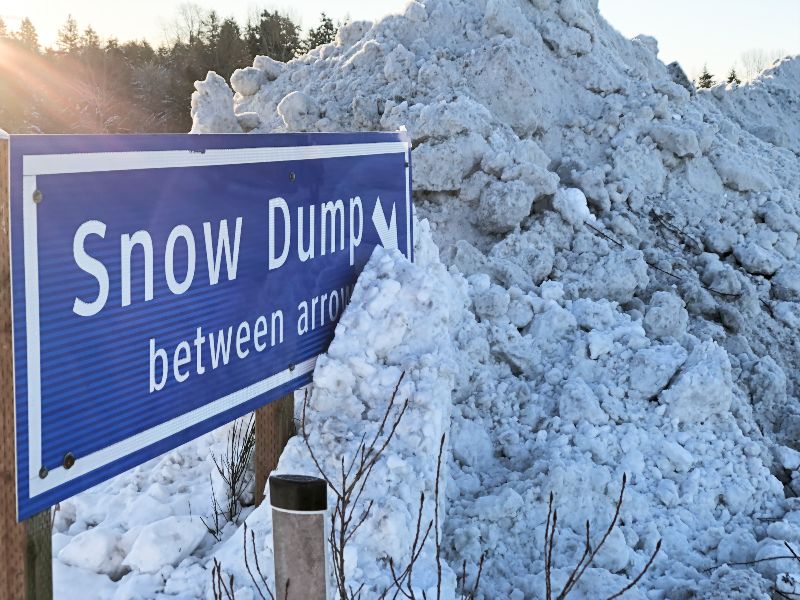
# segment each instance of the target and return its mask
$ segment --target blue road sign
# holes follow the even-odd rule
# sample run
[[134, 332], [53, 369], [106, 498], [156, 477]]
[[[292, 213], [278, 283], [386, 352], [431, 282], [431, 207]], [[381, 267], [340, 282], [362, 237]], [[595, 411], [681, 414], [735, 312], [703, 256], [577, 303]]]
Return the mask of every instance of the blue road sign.
[[68, 497], [253, 410], [309, 382], [317, 356], [326, 350], [358, 275], [377, 244], [398, 249], [411, 259], [412, 245], [409, 139], [402, 133], [329, 134], [116, 136], [11, 136], [11, 231], [16, 424], [18, 519], [25, 519]]

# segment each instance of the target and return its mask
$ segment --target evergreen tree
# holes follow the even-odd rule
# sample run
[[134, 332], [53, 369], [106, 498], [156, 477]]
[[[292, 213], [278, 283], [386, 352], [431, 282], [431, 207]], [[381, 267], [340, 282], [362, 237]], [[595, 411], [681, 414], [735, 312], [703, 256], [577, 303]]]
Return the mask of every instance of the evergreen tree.
[[0, 19], [0, 39], [7, 38], [8, 36], [7, 28], [5, 23], [1, 16]]
[[727, 79], [727, 83], [729, 84], [734, 83], [739, 84], [742, 82], [741, 81], [737, 75], [734, 67], [732, 67]]
[[65, 23], [58, 32], [57, 45], [59, 51], [72, 54], [76, 52], [80, 47], [81, 38], [76, 20], [75, 20], [70, 13]]
[[276, 11], [272, 12], [265, 10], [259, 15], [257, 24], [252, 22], [248, 25], [246, 38], [250, 56], [265, 55], [279, 61], [286, 62], [301, 53], [303, 45], [300, 36], [300, 29], [289, 17], [281, 15]]
[[319, 27], [310, 29], [306, 37], [303, 42], [303, 50], [307, 52], [317, 47], [334, 41], [338, 28], [334, 24], [331, 18], [323, 12], [321, 15]]
[[32, 52], [37, 53], [39, 52], [39, 48], [38, 35], [32, 22], [26, 17], [21, 22], [19, 30], [14, 37], [23, 47]]
[[716, 83], [713, 79], [713, 75], [709, 73], [706, 65], [704, 65], [703, 70], [698, 80], [698, 87], [707, 89], [711, 87]]
[[88, 26], [84, 31], [83, 35], [80, 39], [80, 45], [85, 49], [100, 49], [100, 38], [92, 27]]
[[[133, 133], [186, 131], [191, 126], [190, 101], [194, 82], [204, 78], [208, 70], [214, 70], [226, 78], [237, 68], [251, 62], [254, 54], [265, 54], [284, 62], [298, 55], [305, 42], [315, 45], [332, 40], [336, 29], [327, 17], [304, 38], [291, 19], [275, 11], [261, 11], [243, 28], [233, 19], [224, 19], [217, 13], [187, 3], [181, 7], [175, 18], [175, 36], [172, 42], [155, 49], [146, 42], [122, 42], [114, 38], [104, 40], [91, 26], [81, 30], [73, 16], [69, 17], [59, 31], [56, 50], [41, 51], [35, 26], [28, 18], [22, 21], [19, 31], [11, 34], [0, 19], [0, 38], [5, 35], [19, 51], [12, 61], [0, 62], [0, 128], [15, 132], [73, 133]], [[53, 70], [70, 82], [67, 86], [52, 81], [49, 75]], [[21, 60], [30, 76], [23, 80], [17, 75]], [[37, 54], [26, 59], [23, 48]]]
[[213, 56], [216, 47], [218, 43], [220, 32], [220, 26], [219, 17], [215, 10], [211, 10], [202, 21], [202, 29], [201, 38], [203, 42], [208, 48], [210, 50], [209, 54]]
[[226, 78], [230, 77], [234, 70], [252, 61], [252, 57], [248, 53], [246, 42], [242, 37], [239, 25], [232, 19], [225, 19], [219, 27], [219, 33], [217, 37], [213, 64], [213, 68], [217, 73]]
[[116, 47], [125, 63], [132, 67], [138, 66], [154, 61], [157, 56], [156, 52], [146, 40], [140, 41], [130, 41], [120, 45], [117, 41]]

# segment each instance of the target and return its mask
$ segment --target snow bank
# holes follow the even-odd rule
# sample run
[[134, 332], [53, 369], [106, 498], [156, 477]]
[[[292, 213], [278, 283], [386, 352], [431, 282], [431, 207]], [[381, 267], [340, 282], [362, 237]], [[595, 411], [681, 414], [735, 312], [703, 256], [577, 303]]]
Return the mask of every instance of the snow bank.
[[739, 558], [751, 557], [771, 538], [760, 518], [785, 514], [783, 467], [772, 459], [782, 444], [795, 444], [800, 430], [796, 337], [800, 319], [797, 274], [799, 164], [797, 154], [798, 59], [784, 61], [747, 86], [694, 93], [677, 83], [657, 57], [657, 41], [644, 35], [626, 41], [602, 19], [590, 1], [429, 1], [368, 27], [361, 23], [343, 31], [338, 40], [286, 65], [284, 72], [255, 90], [236, 89], [233, 110], [259, 114], [259, 131], [385, 129], [407, 126], [415, 141], [414, 198], [456, 280], [466, 277], [475, 320], [454, 339], [460, 355], [451, 427], [452, 453], [446, 526], [447, 558], [474, 564], [488, 550], [487, 585], [494, 597], [528, 598], [542, 593], [542, 542], [546, 495], [553, 489], [561, 503], [565, 563], [578, 549], [585, 518], [604, 524], [623, 470], [632, 483], [613, 551], [599, 562], [590, 587], [640, 569], [659, 536], [665, 549], [641, 587], [670, 595], [707, 585], [706, 567], [732, 558], [717, 548], [733, 535]]
[[[334, 457], [352, 451], [359, 432], [375, 421], [400, 371], [409, 372], [401, 393], [411, 396], [413, 409], [368, 492], [381, 509], [352, 547], [352, 579], [378, 589], [386, 583], [388, 555], [401, 560], [411, 543], [417, 494], [431, 489], [438, 435], [450, 431], [443, 551], [454, 569], [465, 559], [472, 578], [481, 553], [489, 553], [482, 586], [485, 598], [542, 598], [542, 553], [548, 494], [553, 490], [560, 513], [555, 577], [565, 577], [581, 550], [585, 519], [599, 532], [609, 523], [623, 471], [630, 481], [618, 528], [577, 591], [587, 598], [618, 589], [642, 568], [659, 537], [664, 539], [662, 552], [631, 598], [764, 598], [775, 582], [789, 590], [800, 564], [789, 561], [711, 570], [717, 563], [746, 561], [772, 554], [785, 541], [800, 545], [798, 473], [800, 280], [797, 261], [800, 208], [800, 58], [784, 60], [749, 84], [692, 93], [657, 58], [657, 42], [646, 35], [626, 41], [599, 14], [593, 0], [430, 0], [410, 3], [404, 14], [342, 27], [336, 40], [284, 65], [261, 58], [232, 77], [233, 92], [213, 74], [198, 84], [193, 103], [194, 132], [384, 130], [407, 126], [413, 138], [415, 201], [448, 270], [440, 265], [422, 227], [419, 265], [409, 266], [390, 254], [375, 255], [339, 327], [328, 357], [317, 368], [310, 416], [314, 443]], [[215, 553], [243, 586], [240, 531]], [[314, 473], [302, 445], [295, 439], [281, 459], [280, 470]], [[163, 588], [188, 579], [207, 545], [162, 574]], [[265, 557], [269, 557], [270, 515], [264, 508], [249, 516]], [[430, 549], [418, 573], [421, 590], [431, 584]], [[79, 502], [75, 520], [89, 526], [91, 508]], [[123, 585], [147, 576], [137, 571], [123, 576]]]

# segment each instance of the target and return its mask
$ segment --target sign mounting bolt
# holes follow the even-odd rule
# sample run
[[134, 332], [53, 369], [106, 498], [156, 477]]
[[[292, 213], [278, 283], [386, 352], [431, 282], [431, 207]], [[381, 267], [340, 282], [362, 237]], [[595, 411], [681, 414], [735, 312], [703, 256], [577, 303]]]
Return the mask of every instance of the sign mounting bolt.
[[39, 190], [35, 190], [33, 193], [33, 199], [34, 203], [39, 204], [42, 202], [43, 198], [43, 193]]
[[44, 479], [46, 478], [48, 474], [48, 470], [46, 467], [42, 466], [39, 471], [39, 475], [40, 479]]
[[68, 452], [64, 457], [63, 461], [63, 465], [65, 469], [70, 469], [75, 463], [75, 459], [76, 461], [74, 454], [70, 452]]
[[296, 176], [294, 172], [290, 172], [289, 175], [289, 179], [292, 183], [293, 182], [296, 180]]

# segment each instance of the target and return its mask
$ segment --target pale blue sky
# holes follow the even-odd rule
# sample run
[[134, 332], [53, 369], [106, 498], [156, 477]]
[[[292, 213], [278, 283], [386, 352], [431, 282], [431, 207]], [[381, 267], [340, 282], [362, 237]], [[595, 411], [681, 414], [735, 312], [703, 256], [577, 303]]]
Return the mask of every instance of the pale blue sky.
[[[800, 0], [599, 0], [601, 12], [611, 24], [628, 37], [641, 33], [653, 34], [659, 41], [662, 61], [680, 60], [689, 75], [694, 77], [706, 62], [712, 71], [720, 76], [747, 50], [759, 48], [771, 53], [779, 49], [800, 55]], [[24, 15], [30, 17], [38, 29], [43, 43], [53, 44], [58, 29], [70, 12], [82, 27], [90, 24], [103, 36], [116, 36], [121, 39], [145, 37], [156, 44], [162, 40], [182, 0], [138, 0], [121, 2], [109, 0], [0, 0], [0, 14], [13, 29]], [[401, 10], [407, 0], [338, 0], [332, 3], [328, 0], [224, 0], [198, 0], [197, 4], [207, 8], [215, 8], [224, 16], [233, 16], [242, 22], [257, 7], [275, 8], [288, 12], [305, 27], [315, 25], [322, 9], [336, 20], [348, 15], [355, 19], [375, 19], [384, 14]]]

